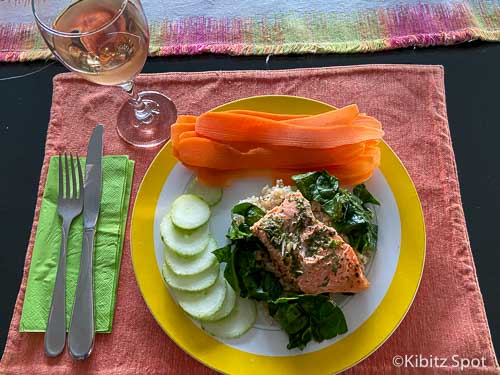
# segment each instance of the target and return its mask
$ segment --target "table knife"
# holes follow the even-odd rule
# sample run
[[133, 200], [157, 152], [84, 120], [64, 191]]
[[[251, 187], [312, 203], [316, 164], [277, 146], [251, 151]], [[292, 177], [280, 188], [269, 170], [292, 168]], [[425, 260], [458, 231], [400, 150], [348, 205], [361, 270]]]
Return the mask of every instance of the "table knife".
[[94, 129], [88, 145], [85, 172], [83, 200], [83, 239], [79, 273], [68, 335], [68, 349], [71, 356], [75, 359], [81, 360], [86, 358], [92, 353], [95, 333], [94, 310], [93, 281], [93, 263], [94, 239], [100, 206], [102, 182], [103, 125], [97, 125]]

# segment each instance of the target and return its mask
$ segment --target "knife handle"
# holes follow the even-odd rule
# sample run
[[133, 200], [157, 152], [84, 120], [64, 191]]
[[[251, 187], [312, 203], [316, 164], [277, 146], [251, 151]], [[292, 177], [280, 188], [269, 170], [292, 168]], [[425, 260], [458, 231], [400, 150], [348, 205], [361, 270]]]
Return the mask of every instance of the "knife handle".
[[95, 332], [93, 290], [93, 257], [95, 228], [90, 229], [84, 229], [82, 250], [80, 263], [80, 267], [69, 331], [68, 336], [68, 347], [70, 355], [75, 359], [82, 360], [90, 356], [93, 347]]
[[44, 347], [46, 355], [50, 357], [56, 357], [63, 351], [66, 339], [66, 304], [65, 300], [66, 280], [66, 252], [68, 234], [71, 222], [67, 220], [63, 220], [62, 229], [61, 245], [56, 276], [46, 331], [44, 338]]

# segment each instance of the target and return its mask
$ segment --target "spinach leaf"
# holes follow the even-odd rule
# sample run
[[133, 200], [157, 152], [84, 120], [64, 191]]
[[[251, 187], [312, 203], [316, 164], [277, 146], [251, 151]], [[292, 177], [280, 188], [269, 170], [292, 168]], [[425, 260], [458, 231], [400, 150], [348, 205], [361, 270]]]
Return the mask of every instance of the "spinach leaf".
[[256, 251], [262, 250], [262, 245], [255, 239], [253, 240], [240, 240], [234, 241], [230, 244], [213, 252], [220, 263], [226, 263], [224, 274], [225, 278], [235, 291], [239, 291], [241, 297], [265, 301], [277, 298], [281, 295], [283, 289], [277, 277], [272, 273], [264, 269], [256, 260]]
[[231, 212], [233, 215], [236, 214], [243, 216], [247, 225], [251, 226], [255, 223], [266, 214], [262, 209], [255, 205], [251, 203], [247, 202], [243, 202], [234, 206]]
[[[228, 231], [227, 237], [232, 240], [245, 239], [251, 239], [253, 235], [250, 229], [250, 227], [266, 214], [264, 211], [255, 205], [248, 202], [242, 202], [233, 207], [231, 213], [233, 218], [230, 227]], [[235, 215], [238, 215], [243, 218], [243, 221], [240, 221], [235, 218]]]
[[231, 262], [232, 253], [230, 244], [225, 246], [217, 249], [211, 252], [216, 256], [216, 257], [219, 263], [227, 263]]
[[380, 205], [380, 204], [366, 188], [367, 187], [363, 184], [359, 184], [354, 187], [353, 192], [354, 195], [361, 199], [361, 200], [364, 204], [372, 203], [370, 204]]
[[341, 223], [345, 219], [349, 206], [351, 202], [351, 197], [349, 193], [346, 189], [341, 188], [335, 196], [330, 200], [326, 202], [322, 205], [322, 210], [326, 213], [331, 217], [333, 222]]
[[348, 238], [351, 245], [352, 246], [362, 253], [375, 250], [378, 236], [378, 225], [370, 223], [364, 230], [360, 231], [354, 231], [348, 234]]
[[236, 292], [239, 288], [239, 283], [237, 275], [235, 268], [235, 261], [234, 263], [235, 255], [235, 251], [233, 250], [231, 245], [227, 245], [223, 247], [215, 250], [212, 253], [216, 256], [219, 263], [226, 263], [224, 270], [224, 276], [226, 280]]
[[320, 172], [309, 172], [304, 174], [292, 176], [292, 179], [296, 184], [298, 188], [307, 200], [315, 200], [321, 204], [325, 203], [334, 197], [339, 187], [339, 183], [338, 179], [332, 176], [326, 171], [322, 171]]
[[347, 325], [341, 309], [337, 306], [324, 295], [299, 295], [291, 297], [282, 298], [269, 302], [269, 312], [279, 323], [289, 336], [289, 340], [288, 349], [297, 348], [302, 349], [313, 339], [320, 342], [326, 339], [330, 339], [340, 334], [347, 332]]
[[235, 255], [234, 259], [235, 269], [240, 289], [240, 296], [245, 298], [249, 297], [258, 300], [266, 301], [277, 298], [281, 295], [283, 289], [277, 277], [272, 273], [264, 269], [256, 260], [255, 250], [259, 249], [259, 245], [255, 245], [254, 251], [248, 251], [249, 244], [239, 240], [235, 245]]
[[304, 174], [293, 176], [292, 178], [305, 198], [316, 201], [320, 204], [323, 211], [331, 217], [334, 228], [340, 233], [346, 235], [351, 246], [360, 252], [371, 251], [376, 248], [378, 227], [373, 223], [374, 215], [372, 211], [365, 205], [369, 203], [380, 204], [367, 189], [364, 184], [357, 185], [352, 194], [346, 189], [338, 188], [338, 180], [334, 177], [329, 175], [327, 171], [321, 172], [311, 172]]

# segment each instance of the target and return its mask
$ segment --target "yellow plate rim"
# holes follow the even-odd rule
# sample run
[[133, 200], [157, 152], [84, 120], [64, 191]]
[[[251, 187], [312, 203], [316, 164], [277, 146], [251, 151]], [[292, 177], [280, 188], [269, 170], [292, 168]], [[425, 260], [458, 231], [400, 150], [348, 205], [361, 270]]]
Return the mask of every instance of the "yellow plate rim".
[[[410, 177], [399, 158], [385, 142], [381, 143], [382, 158], [380, 169], [389, 184], [397, 203], [401, 221], [401, 236], [400, 255], [394, 276], [386, 295], [373, 313], [358, 329], [338, 342], [315, 352], [286, 357], [275, 357], [252, 354], [238, 350], [216, 340], [197, 327], [177, 305], [168, 292], [157, 266], [154, 244], [154, 216], [159, 195], [167, 178], [177, 161], [172, 155], [172, 147], [169, 141], [159, 152], [150, 165], [139, 187], [132, 212], [130, 245], [134, 272], [142, 295], [155, 320], [173, 341], [188, 354], [208, 367], [227, 373], [253, 374], [257, 372], [272, 371], [278, 374], [299, 374], [314, 368], [315, 373], [338, 373], [356, 365], [374, 352], [392, 335], [406, 315], [417, 293], [425, 263], [425, 225], [420, 200]], [[292, 106], [280, 113], [318, 113], [335, 108], [325, 103], [295, 96], [267, 95], [237, 100], [217, 107], [214, 111], [238, 108], [260, 110], [270, 107], [275, 108], [273, 103], [287, 103]], [[300, 111], [305, 105], [309, 112]]]

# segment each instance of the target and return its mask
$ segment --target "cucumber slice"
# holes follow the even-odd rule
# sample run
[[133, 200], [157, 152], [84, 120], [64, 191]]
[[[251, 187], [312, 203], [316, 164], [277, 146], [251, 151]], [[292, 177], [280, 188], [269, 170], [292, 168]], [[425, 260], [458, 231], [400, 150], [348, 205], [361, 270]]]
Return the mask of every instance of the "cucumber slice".
[[201, 253], [207, 246], [209, 239], [209, 230], [208, 225], [205, 225], [192, 231], [187, 231], [176, 228], [172, 222], [170, 214], [167, 214], [163, 219], [160, 225], [160, 231], [162, 239], [167, 246], [176, 253], [181, 256], [192, 256]]
[[173, 291], [174, 296], [181, 307], [187, 314], [197, 319], [204, 319], [216, 313], [222, 306], [224, 302], [226, 293], [226, 282], [222, 273], [219, 273], [217, 280], [211, 287], [199, 292], [191, 292]]
[[178, 255], [171, 249], [165, 246], [165, 262], [176, 275], [193, 275], [204, 271], [212, 266], [218, 260], [212, 252], [217, 248], [217, 243], [213, 238], [209, 238], [207, 247], [199, 254], [188, 257], [182, 257]]
[[225, 318], [221, 320], [213, 322], [202, 321], [202, 328], [211, 334], [218, 337], [227, 339], [240, 337], [248, 331], [252, 327], [255, 322], [257, 314], [256, 305], [253, 300], [238, 297], [236, 301], [236, 305], [233, 311]]
[[173, 203], [171, 213], [172, 222], [179, 228], [189, 230], [195, 229], [208, 222], [210, 215], [210, 209], [207, 203], [202, 199], [195, 195], [189, 194], [185, 194], [178, 197]]
[[215, 205], [221, 200], [223, 193], [222, 188], [209, 186], [203, 184], [196, 179], [194, 179], [189, 185], [187, 189], [187, 193], [193, 194], [201, 198], [205, 201], [211, 206]]
[[218, 260], [212, 252], [218, 248], [216, 241], [212, 238], [210, 238], [207, 247], [199, 254], [194, 256], [188, 257], [179, 256], [172, 250], [167, 247], [165, 249], [165, 261], [171, 270], [177, 275], [193, 275], [204, 271], [212, 266]]
[[162, 274], [167, 284], [171, 287], [177, 290], [188, 291], [200, 291], [209, 288], [216, 282], [219, 272], [219, 263], [214, 263], [211, 267], [200, 273], [192, 275], [183, 275], [185, 276], [176, 275], [165, 262], [162, 268]]
[[227, 282], [226, 287], [226, 294], [224, 302], [220, 309], [213, 315], [202, 320], [205, 321], [217, 321], [222, 319], [226, 317], [233, 311], [236, 304], [236, 300], [237, 294]]

